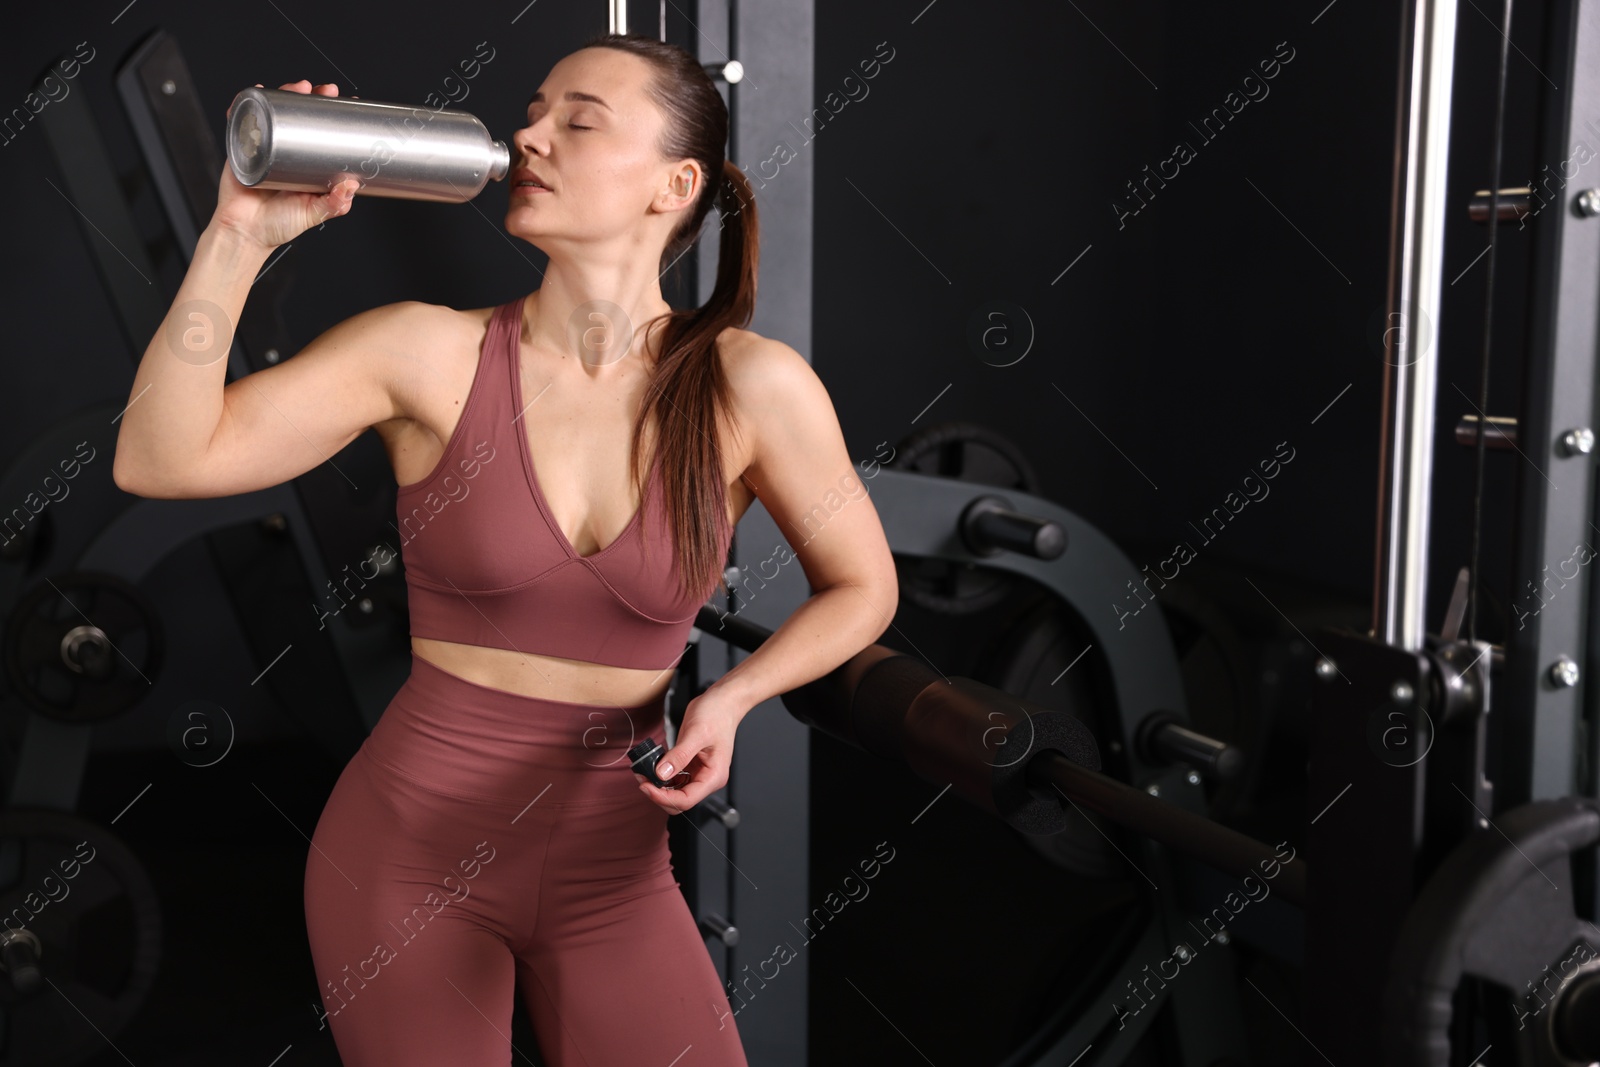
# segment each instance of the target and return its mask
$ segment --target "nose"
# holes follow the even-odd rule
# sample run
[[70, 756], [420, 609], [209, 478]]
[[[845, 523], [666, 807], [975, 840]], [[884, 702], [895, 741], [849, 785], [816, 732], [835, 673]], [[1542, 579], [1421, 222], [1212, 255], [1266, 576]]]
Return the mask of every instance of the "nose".
[[525, 125], [514, 133], [512, 138], [514, 146], [524, 157], [542, 157], [548, 153], [548, 139], [546, 133], [545, 117]]

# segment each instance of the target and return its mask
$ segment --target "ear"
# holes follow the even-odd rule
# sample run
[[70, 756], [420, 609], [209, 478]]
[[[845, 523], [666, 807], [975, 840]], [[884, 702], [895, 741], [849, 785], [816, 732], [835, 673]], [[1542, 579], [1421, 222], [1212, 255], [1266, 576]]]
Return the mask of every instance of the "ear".
[[694, 160], [682, 160], [667, 172], [665, 185], [657, 194], [654, 205], [658, 211], [671, 212], [693, 207], [704, 187], [704, 171]]

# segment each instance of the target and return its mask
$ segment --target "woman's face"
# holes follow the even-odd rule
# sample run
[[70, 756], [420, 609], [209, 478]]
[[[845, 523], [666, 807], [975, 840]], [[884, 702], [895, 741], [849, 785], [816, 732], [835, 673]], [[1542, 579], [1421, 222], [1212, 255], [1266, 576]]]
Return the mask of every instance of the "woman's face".
[[[594, 242], [620, 238], [659, 253], [682, 208], [692, 206], [701, 184], [700, 168], [689, 161], [665, 161], [658, 152], [666, 118], [645, 93], [651, 69], [644, 59], [611, 48], [587, 48], [569, 55], [554, 66], [528, 104], [525, 126], [514, 133], [506, 229], [549, 252], [560, 241]], [[518, 171], [532, 171], [548, 188], [536, 190], [518, 184], [528, 176]]]

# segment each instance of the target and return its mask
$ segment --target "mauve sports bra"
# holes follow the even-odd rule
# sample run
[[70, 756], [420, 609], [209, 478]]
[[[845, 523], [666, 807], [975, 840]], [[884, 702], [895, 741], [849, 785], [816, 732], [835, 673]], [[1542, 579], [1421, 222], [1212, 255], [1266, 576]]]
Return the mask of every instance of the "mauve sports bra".
[[[715, 585], [698, 595], [681, 596], [677, 589], [677, 570], [659, 486], [659, 462], [653, 459], [639, 509], [615, 541], [589, 556], [580, 556], [559, 528], [540, 490], [523, 423], [519, 349], [522, 298], [497, 307], [486, 331], [471, 389], [440, 460], [423, 480], [398, 488], [397, 515], [409, 596], [410, 635], [632, 668], [663, 669], [674, 665], [683, 652], [693, 620]], [[718, 522], [724, 555], [733, 532], [724, 513]]]

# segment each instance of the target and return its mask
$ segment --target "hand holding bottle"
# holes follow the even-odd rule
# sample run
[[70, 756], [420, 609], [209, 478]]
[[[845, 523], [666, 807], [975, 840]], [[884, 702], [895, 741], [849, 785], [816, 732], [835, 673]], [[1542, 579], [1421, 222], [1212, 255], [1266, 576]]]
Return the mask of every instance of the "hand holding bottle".
[[[223, 165], [216, 210], [211, 224], [224, 228], [269, 250], [287, 242], [328, 219], [342, 215], [349, 211], [361, 182], [355, 179], [345, 179], [323, 194], [285, 190], [256, 189], [241, 184], [226, 161]], [[283, 90], [327, 96], [338, 96], [337, 84], [312, 85], [307, 78], [280, 86]]]

